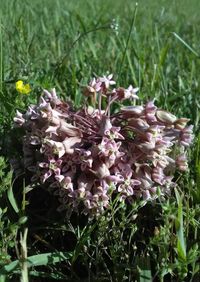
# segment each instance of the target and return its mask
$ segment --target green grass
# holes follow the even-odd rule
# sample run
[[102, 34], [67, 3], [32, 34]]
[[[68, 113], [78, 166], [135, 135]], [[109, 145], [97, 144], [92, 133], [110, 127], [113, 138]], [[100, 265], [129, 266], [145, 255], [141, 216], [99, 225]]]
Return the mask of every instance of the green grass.
[[[200, 41], [199, 16], [200, 2], [196, 0], [162, 0], [139, 0], [137, 6], [133, 0], [115, 1], [92, 0], [88, 1], [43, 0], [27, 1], [12, 0], [8, 1], [0, 0], [0, 153], [2, 157], [0, 163], [0, 281], [19, 281], [26, 281], [28, 269], [30, 281], [55, 281], [59, 279], [66, 281], [198, 281], [200, 277], [200, 221], [200, 142], [199, 129], [200, 107]], [[12, 180], [9, 170], [8, 159], [20, 153], [20, 147], [15, 147], [19, 133], [13, 130], [13, 118], [17, 109], [24, 110], [27, 105], [36, 101], [41, 93], [41, 89], [55, 87], [60, 96], [67, 100], [71, 99], [77, 107], [81, 105], [82, 99], [81, 92], [82, 88], [94, 74], [101, 75], [107, 72], [113, 73], [118, 85], [126, 87], [132, 84], [139, 87], [141, 100], [155, 99], [157, 105], [179, 116], [184, 116], [191, 119], [196, 137], [189, 153], [190, 164], [188, 173], [177, 175], [177, 185], [176, 195], [173, 191], [171, 197], [143, 207], [138, 203], [128, 210], [123, 206], [119, 208], [114, 205], [103, 217], [94, 222], [89, 221], [85, 218], [74, 217], [70, 223], [54, 210], [55, 199], [41, 191], [32, 191], [28, 192], [24, 181]], [[33, 91], [27, 96], [20, 96], [15, 89], [15, 82], [20, 79], [31, 83]]]

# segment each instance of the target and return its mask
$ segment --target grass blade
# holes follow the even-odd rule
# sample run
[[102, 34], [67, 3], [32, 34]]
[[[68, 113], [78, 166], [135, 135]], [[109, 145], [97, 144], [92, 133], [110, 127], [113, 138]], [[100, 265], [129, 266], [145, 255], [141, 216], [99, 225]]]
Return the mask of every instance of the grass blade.
[[131, 37], [131, 34], [133, 27], [134, 26], [137, 13], [138, 4], [136, 1], [135, 8], [131, 22], [131, 23], [128, 35], [125, 46], [124, 51], [122, 56], [122, 60], [120, 65], [120, 69], [118, 75], [119, 78], [122, 70], [122, 69], [126, 54], [128, 47], [129, 42]]
[[198, 53], [187, 43], [176, 33], [174, 32], [172, 32], [173, 35], [187, 48], [192, 52], [195, 56], [200, 57]]

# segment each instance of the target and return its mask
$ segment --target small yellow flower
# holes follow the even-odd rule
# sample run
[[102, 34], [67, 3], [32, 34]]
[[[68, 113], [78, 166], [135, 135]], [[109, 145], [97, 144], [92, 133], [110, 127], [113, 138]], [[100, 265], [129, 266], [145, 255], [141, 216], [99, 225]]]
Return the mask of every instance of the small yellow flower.
[[31, 90], [30, 84], [24, 84], [22, 80], [20, 80], [16, 82], [16, 90], [21, 94], [28, 94], [32, 91]]

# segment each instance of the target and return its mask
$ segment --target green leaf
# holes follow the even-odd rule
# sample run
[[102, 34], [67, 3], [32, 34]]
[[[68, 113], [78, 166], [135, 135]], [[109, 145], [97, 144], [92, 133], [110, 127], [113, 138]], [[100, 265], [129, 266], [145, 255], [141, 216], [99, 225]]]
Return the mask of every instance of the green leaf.
[[150, 258], [148, 257], [137, 257], [136, 259], [136, 263], [139, 270], [139, 282], [151, 282], [152, 280], [151, 268], [150, 263]]
[[[27, 258], [28, 267], [45, 265], [54, 264], [65, 260], [69, 260], [72, 256], [72, 253], [68, 252], [54, 252], [52, 253], [47, 253], [35, 255], [31, 256]], [[20, 268], [20, 261], [18, 260], [16, 260], [7, 265], [6, 265], [0, 269], [0, 275], [6, 274], [11, 272]]]
[[17, 260], [12, 262], [7, 265], [6, 265], [0, 269], [0, 276], [11, 272], [15, 270], [19, 265], [19, 261]]
[[17, 205], [17, 203], [14, 196], [12, 188], [12, 185], [10, 185], [10, 187], [8, 189], [7, 193], [9, 201], [11, 205], [16, 213], [19, 213], [19, 209]]
[[175, 193], [178, 205], [178, 215], [177, 217], [175, 227], [176, 225], [177, 240], [177, 248], [178, 256], [181, 260], [185, 261], [187, 260], [186, 255], [186, 249], [184, 235], [183, 218], [182, 202], [182, 198], [179, 193], [177, 189], [175, 189]]
[[[54, 279], [58, 280], [67, 281], [66, 278], [66, 276], [61, 273], [47, 273], [40, 271], [32, 270], [34, 271], [29, 271], [29, 276], [44, 278]], [[19, 269], [18, 271], [14, 271], [15, 274], [19, 274], [20, 276], [21, 272]], [[1, 282], [1, 279], [0, 281]]]
[[53, 279], [60, 280], [66, 279], [66, 276], [61, 273], [50, 273], [50, 274], [43, 272], [34, 271], [30, 271], [29, 274], [31, 276], [43, 278], [49, 278]]
[[4, 275], [0, 275], [0, 282], [6, 282], [6, 276]]
[[143, 282], [149, 282], [147, 281], [151, 282], [152, 280], [151, 270], [149, 269], [143, 269], [141, 270], [140, 271], [140, 280], [138, 281]]
[[29, 266], [34, 266], [45, 265], [52, 264], [63, 261], [63, 260], [67, 260], [71, 258], [72, 257], [72, 253], [66, 252], [56, 252], [52, 253], [46, 253], [32, 256], [27, 258], [27, 259]]

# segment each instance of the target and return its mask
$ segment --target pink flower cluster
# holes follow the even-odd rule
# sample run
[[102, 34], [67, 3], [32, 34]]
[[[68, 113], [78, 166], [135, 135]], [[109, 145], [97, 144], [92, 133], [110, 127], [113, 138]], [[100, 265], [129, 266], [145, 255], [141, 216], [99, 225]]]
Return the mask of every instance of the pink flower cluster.
[[114, 102], [122, 101], [126, 99], [133, 100], [138, 99], [137, 93], [138, 89], [130, 86], [126, 89], [121, 87], [114, 88], [115, 83], [111, 75], [92, 79], [84, 92], [85, 97], [92, 97], [94, 102], [97, 107], [85, 106], [76, 111], [69, 103], [62, 101], [58, 98], [54, 89], [50, 92], [45, 90], [37, 105], [31, 105], [25, 114], [18, 112], [14, 120], [16, 125], [24, 128], [25, 132], [23, 146], [24, 154], [23, 159], [25, 168], [33, 173], [32, 182], [46, 183], [49, 189], [59, 197], [60, 205], [59, 210], [80, 211], [91, 216], [101, 214], [109, 205], [114, 194], [122, 201], [133, 201], [137, 198], [141, 198], [146, 201], [154, 199], [169, 192], [173, 184], [172, 180], [175, 169], [187, 170], [187, 161], [185, 150], [191, 143], [193, 138], [191, 125], [187, 126], [189, 120], [185, 118], [178, 118], [170, 113], [156, 107], [152, 100], [143, 105], [131, 106], [121, 106], [120, 110], [112, 114], [111, 108]]

